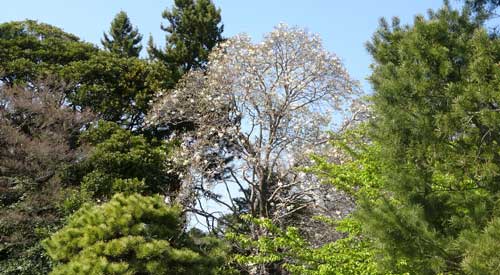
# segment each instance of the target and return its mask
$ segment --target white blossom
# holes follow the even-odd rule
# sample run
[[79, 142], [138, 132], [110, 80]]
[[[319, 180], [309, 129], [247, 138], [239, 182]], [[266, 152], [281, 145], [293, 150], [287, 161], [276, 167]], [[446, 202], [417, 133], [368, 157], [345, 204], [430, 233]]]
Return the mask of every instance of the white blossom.
[[[332, 116], [347, 117], [354, 113], [348, 106], [352, 106], [358, 92], [357, 83], [353, 81], [337, 56], [324, 50], [319, 37], [302, 29], [279, 24], [260, 44], [253, 44], [247, 35], [238, 35], [228, 40], [212, 51], [206, 72], [194, 71], [187, 73], [174, 90], [165, 93], [160, 92], [147, 119], [149, 123], [174, 123], [192, 122], [197, 130], [187, 134], [192, 138], [185, 144], [186, 158], [190, 158], [190, 180], [199, 180], [198, 185], [206, 184], [207, 180], [225, 184], [229, 181], [234, 185], [243, 183], [256, 195], [247, 198], [251, 214], [279, 220], [295, 209], [292, 204], [309, 200], [313, 185], [312, 178], [304, 173], [297, 173], [296, 166], [310, 165], [309, 154], [323, 151], [328, 130], [334, 130]], [[223, 159], [230, 156], [239, 156], [238, 160], [233, 162], [229, 168], [233, 171], [228, 178], [210, 177], [218, 172], [223, 174], [228, 165]], [[214, 152], [220, 159], [214, 158]]]

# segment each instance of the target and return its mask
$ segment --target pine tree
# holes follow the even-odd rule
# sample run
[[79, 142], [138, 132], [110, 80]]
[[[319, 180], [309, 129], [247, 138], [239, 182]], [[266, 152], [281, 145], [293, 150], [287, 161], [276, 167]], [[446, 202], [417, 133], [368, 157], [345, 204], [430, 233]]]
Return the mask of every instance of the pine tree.
[[162, 61], [167, 67], [174, 71], [174, 78], [179, 79], [182, 74], [191, 69], [204, 68], [208, 60], [208, 56], [212, 48], [218, 44], [222, 39], [223, 26], [221, 22], [220, 8], [218, 10], [210, 0], [175, 0], [175, 6], [170, 10], [166, 9], [162, 14], [162, 18], [168, 20], [169, 26], [161, 26], [162, 30], [168, 33], [166, 37], [166, 49], [163, 51], [155, 46], [152, 38], [150, 38], [148, 51], [151, 58]]
[[464, 0], [465, 4], [471, 8], [476, 14], [478, 17], [478, 19], [482, 20], [497, 16], [496, 11], [497, 9], [500, 5], [500, 0]]
[[118, 193], [107, 203], [97, 206], [85, 205], [71, 217], [67, 225], [48, 239], [44, 241], [43, 245], [52, 259], [58, 263], [50, 274], [205, 274], [213, 274], [215, 269], [221, 262], [223, 254], [216, 240], [210, 239], [201, 239], [195, 244], [183, 233], [179, 217], [181, 213], [178, 208], [167, 206], [161, 196], [147, 197], [136, 195], [126, 196]]
[[436, 12], [430, 12], [428, 20], [418, 15], [412, 26], [401, 26], [396, 18], [390, 27], [384, 20], [368, 47], [375, 61], [372, 66], [373, 72], [370, 79], [374, 88], [373, 103], [374, 115], [372, 137], [381, 147], [380, 158], [382, 170], [380, 179], [384, 188], [377, 200], [360, 200], [358, 216], [364, 224], [366, 234], [375, 240], [377, 245], [382, 249], [381, 262], [386, 271], [407, 272], [414, 274], [464, 274], [463, 265], [471, 274], [496, 274], [493, 268], [473, 270], [474, 263], [494, 261], [498, 255], [490, 253], [495, 247], [486, 247], [483, 252], [477, 251], [478, 246], [468, 245], [476, 240], [484, 242], [498, 238], [491, 233], [499, 230], [496, 222], [489, 222], [498, 218], [500, 167], [500, 112], [500, 96], [498, 89], [500, 82], [500, 40], [488, 35], [487, 31], [471, 18], [469, 11], [455, 11], [447, 5]]
[[142, 35], [138, 33], [138, 29], [133, 27], [128, 16], [126, 12], [120, 11], [115, 17], [112, 22], [109, 31], [109, 36], [105, 32], [103, 39], [101, 39], [102, 45], [109, 51], [118, 54], [122, 56], [131, 57], [138, 57], [142, 48], [140, 44], [142, 39]]

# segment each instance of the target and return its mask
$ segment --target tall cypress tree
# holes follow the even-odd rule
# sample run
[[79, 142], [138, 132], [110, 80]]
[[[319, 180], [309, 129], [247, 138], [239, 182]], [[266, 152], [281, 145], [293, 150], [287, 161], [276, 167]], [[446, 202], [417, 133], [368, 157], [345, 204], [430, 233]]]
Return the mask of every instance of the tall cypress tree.
[[148, 51], [152, 59], [156, 59], [162, 61], [166, 66], [172, 70], [173, 77], [178, 79], [185, 72], [191, 69], [203, 68], [208, 60], [208, 56], [211, 50], [218, 42], [222, 41], [223, 26], [221, 23], [221, 11], [215, 7], [213, 3], [209, 0], [175, 0], [172, 10], [166, 9], [161, 16], [169, 22], [168, 26], [161, 25], [161, 29], [167, 33], [166, 38], [166, 47], [163, 51], [155, 46], [152, 38], [150, 38]]
[[112, 22], [109, 31], [109, 36], [105, 32], [102, 40], [101, 38], [101, 42], [104, 47], [111, 52], [116, 53], [123, 56], [130, 57], [138, 57], [142, 48], [140, 44], [142, 39], [142, 35], [138, 33], [138, 29], [133, 27], [128, 16], [125, 11], [120, 11], [115, 17]]
[[[370, 79], [374, 89], [373, 101], [374, 117], [372, 138], [381, 145], [382, 149], [380, 160], [384, 167], [381, 177], [385, 189], [377, 200], [361, 200], [358, 214], [364, 223], [367, 235], [372, 237], [383, 251], [382, 262], [387, 271], [415, 274], [496, 274], [497, 254], [493, 253], [499, 240], [500, 166], [500, 94], [497, 89], [500, 85], [500, 39], [488, 35], [487, 31], [471, 18], [471, 14], [466, 10], [459, 12], [447, 6], [436, 12], [430, 12], [428, 19], [418, 15], [412, 26], [403, 26], [395, 19], [391, 27], [384, 20], [368, 47], [374, 59], [373, 72]], [[490, 244], [490, 246], [478, 246], [477, 242]]]

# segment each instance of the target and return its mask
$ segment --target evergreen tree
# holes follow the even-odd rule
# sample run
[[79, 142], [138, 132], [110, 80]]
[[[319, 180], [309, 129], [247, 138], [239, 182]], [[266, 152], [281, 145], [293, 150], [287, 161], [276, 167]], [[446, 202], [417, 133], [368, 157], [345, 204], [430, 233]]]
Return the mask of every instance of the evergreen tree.
[[71, 83], [73, 84], [67, 92], [69, 101], [72, 105], [77, 106], [90, 108], [102, 119], [109, 121], [115, 122], [129, 129], [136, 130], [142, 126], [143, 119], [149, 108], [148, 103], [153, 97], [155, 93], [162, 85], [157, 71], [146, 61], [135, 57], [123, 57], [116, 54], [101, 51], [86, 60], [71, 63], [61, 70], [61, 75]]
[[182, 227], [179, 218], [181, 214], [179, 208], [167, 206], [161, 196], [147, 197], [136, 195], [126, 196], [118, 193], [107, 203], [97, 206], [86, 205], [73, 215], [65, 227], [43, 242], [43, 245], [52, 259], [58, 263], [50, 274], [213, 274], [223, 258], [223, 251], [215, 240], [204, 238], [195, 243], [182, 232]]
[[166, 160], [173, 150], [174, 145], [146, 139], [143, 135], [136, 135], [112, 122], [99, 121], [97, 126], [85, 132], [80, 140], [85, 145], [92, 148], [86, 158], [66, 169], [62, 179], [67, 185], [79, 185], [79, 192], [65, 203], [68, 210], [73, 210], [78, 208], [82, 202], [95, 200], [106, 201], [118, 192], [127, 193], [138, 193], [147, 195], [158, 194], [166, 194], [174, 196], [178, 190], [180, 183], [175, 173], [171, 172], [173, 168]]
[[496, 13], [497, 9], [500, 5], [500, 0], [465, 0], [464, 2], [475, 13], [477, 19], [482, 20], [486, 20], [499, 15]]
[[128, 16], [126, 12], [120, 11], [115, 17], [111, 23], [111, 26], [109, 30], [109, 36], [105, 32], [103, 39], [101, 39], [102, 45], [109, 51], [118, 54], [122, 56], [131, 57], [138, 57], [142, 48], [140, 44], [142, 39], [142, 35], [138, 33], [138, 29], [133, 27]]
[[218, 44], [222, 39], [223, 26], [221, 22], [220, 8], [218, 10], [210, 0], [175, 0], [174, 7], [170, 10], [166, 9], [162, 14], [162, 18], [168, 20], [169, 26], [161, 26], [162, 30], [168, 33], [166, 37], [166, 47], [164, 51], [156, 47], [153, 42], [152, 38], [150, 38], [148, 51], [151, 58], [156, 59], [162, 62], [171, 70], [173, 75], [177, 80], [188, 70], [193, 69], [204, 68], [208, 60], [208, 56], [212, 48]]
[[478, 262], [494, 262], [498, 255], [490, 253], [495, 247], [487, 246], [481, 253], [478, 246], [468, 245], [476, 240], [483, 242], [496, 239], [499, 196], [500, 148], [500, 96], [498, 89], [500, 82], [500, 40], [490, 36], [477, 22], [472, 20], [469, 11], [457, 12], [446, 6], [436, 12], [430, 12], [428, 20], [418, 15], [412, 26], [401, 26], [396, 18], [390, 27], [384, 20], [368, 47], [375, 61], [370, 79], [374, 89], [373, 102], [374, 115], [372, 137], [380, 146], [381, 175], [377, 177], [384, 188], [376, 199], [360, 199], [358, 216], [364, 224], [366, 234], [375, 240], [377, 245], [383, 252], [380, 256], [385, 271], [406, 272], [413, 274], [464, 274], [463, 265], [471, 274], [497, 274], [491, 266], [474, 270]]
[[18, 84], [26, 82], [34, 82], [52, 75], [57, 75], [62, 68], [68, 64], [75, 61], [86, 60], [98, 51], [91, 43], [82, 42], [76, 35], [69, 34], [56, 27], [31, 20], [25, 21], [17, 21], [0, 24], [0, 82], [10, 85]]

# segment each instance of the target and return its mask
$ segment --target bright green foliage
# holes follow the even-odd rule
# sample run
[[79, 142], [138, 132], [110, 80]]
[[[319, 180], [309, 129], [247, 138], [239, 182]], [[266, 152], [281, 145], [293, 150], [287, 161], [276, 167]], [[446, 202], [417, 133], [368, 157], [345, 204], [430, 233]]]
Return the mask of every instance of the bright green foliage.
[[218, 10], [210, 0], [174, 0], [174, 7], [170, 10], [166, 9], [161, 16], [168, 21], [169, 25], [165, 27], [162, 24], [162, 29], [168, 33], [166, 37], [166, 47], [164, 51], [159, 49], [154, 46], [152, 39], [150, 39], [148, 50], [151, 58], [162, 61], [172, 71], [172, 75], [175, 79], [179, 79], [186, 72], [192, 69], [204, 68], [208, 60], [208, 56], [211, 50], [218, 42], [222, 41], [223, 26], [221, 24], [220, 8]]
[[[390, 27], [384, 20], [368, 47], [375, 61], [370, 79], [374, 87], [373, 104], [374, 115], [372, 137], [380, 147], [381, 185], [384, 189], [379, 198], [359, 201], [358, 216], [363, 224], [364, 231], [381, 250], [381, 263], [385, 270], [415, 274], [434, 274], [443, 273], [462, 274], [462, 260], [468, 255], [473, 258], [491, 262], [499, 256], [473, 250], [478, 247], [461, 245], [483, 231], [494, 232], [487, 224], [498, 216], [498, 204], [500, 172], [500, 127], [500, 94], [498, 90], [500, 82], [500, 42], [497, 38], [491, 37], [475, 22], [470, 20], [470, 14], [457, 12], [446, 6], [435, 13], [430, 12], [429, 19], [417, 16], [412, 26], [401, 26], [396, 19]], [[493, 274], [499, 271], [473, 272], [474, 264], [465, 264], [472, 273]], [[479, 240], [488, 238], [485, 233]]]
[[71, 167], [67, 170], [66, 181], [72, 183], [81, 182], [82, 195], [93, 199], [106, 200], [117, 192], [132, 193], [137, 192], [145, 194], [164, 194], [175, 191], [179, 184], [177, 177], [168, 173], [166, 158], [171, 146], [161, 143], [150, 142], [141, 135], [135, 135], [131, 132], [123, 129], [111, 122], [100, 121], [97, 127], [90, 130], [83, 135], [82, 141], [94, 147], [87, 158], [77, 165]]
[[[256, 240], [247, 234], [228, 233], [228, 239], [234, 242], [236, 249], [232, 264], [243, 270], [251, 270], [255, 265], [264, 264], [270, 267], [277, 266], [293, 274], [379, 274], [377, 268], [375, 257], [378, 251], [369, 239], [363, 238], [361, 232], [362, 225], [354, 216], [335, 221], [324, 217], [316, 217], [321, 221], [332, 226], [330, 230], [336, 230], [345, 236], [333, 242], [324, 244], [320, 247], [316, 247], [307, 241], [298, 229], [291, 227], [281, 229], [266, 219], [258, 219], [245, 216], [241, 216], [245, 222], [245, 226], [258, 226], [268, 233]], [[316, 174], [324, 184], [330, 184], [354, 198], [361, 198], [375, 200], [381, 191], [380, 181], [379, 177], [381, 173], [379, 157], [380, 147], [373, 143], [368, 141], [367, 134], [368, 125], [362, 124], [357, 127], [337, 135], [332, 135], [332, 145], [337, 154], [343, 156], [342, 162], [332, 163], [329, 158], [317, 155], [311, 156], [316, 164], [303, 170], [304, 172]]]
[[369, 125], [365, 123], [346, 131], [341, 134], [331, 136], [331, 144], [338, 152], [344, 158], [341, 163], [332, 163], [327, 157], [319, 155], [314, 155], [310, 157], [316, 164], [303, 170], [306, 172], [312, 173], [319, 177], [324, 184], [329, 184], [342, 191], [354, 198], [375, 198], [382, 189], [381, 183], [381, 179], [384, 163], [379, 161], [381, 147], [377, 144], [368, 140], [367, 133]]
[[134, 129], [142, 125], [143, 118], [148, 109], [148, 103], [152, 98], [160, 84], [152, 76], [152, 69], [146, 61], [133, 57], [122, 57], [113, 53], [101, 52], [92, 56], [89, 60], [74, 62], [65, 68], [62, 72], [65, 78], [71, 82], [76, 84], [70, 93], [69, 98], [73, 105], [91, 108], [95, 113], [99, 114], [102, 119], [119, 123], [131, 129]]
[[46, 75], [56, 74], [64, 66], [72, 62], [80, 60], [86, 60], [98, 50], [91, 44], [82, 42], [78, 37], [64, 32], [59, 28], [46, 24], [36, 22], [31, 20], [26, 21], [12, 22], [0, 24], [0, 81], [10, 84], [19, 83], [27, 81], [34, 81]]
[[336, 274], [340, 275], [357, 274], [376, 274], [376, 269], [373, 250], [371, 250], [368, 242], [358, 237], [360, 225], [355, 223], [352, 219], [346, 219], [338, 223], [337, 230], [347, 233], [347, 237], [340, 239], [317, 248], [314, 247], [304, 239], [296, 228], [292, 227], [282, 230], [267, 219], [259, 219], [246, 216], [245, 220], [259, 226], [267, 231], [267, 235], [256, 240], [247, 235], [230, 233], [227, 234], [228, 239], [234, 241], [237, 248], [243, 251], [251, 250], [255, 252], [249, 255], [243, 253], [234, 255], [234, 262], [244, 269], [251, 269], [254, 265], [264, 264], [268, 265], [277, 264], [292, 274], [319, 275]]
[[140, 44], [143, 36], [139, 34], [138, 29], [133, 27], [128, 16], [126, 12], [120, 11], [115, 17], [112, 22], [109, 31], [109, 36], [105, 32], [103, 39], [101, 39], [102, 45], [109, 51], [116, 54], [126, 57], [139, 57], [140, 52], [142, 48]]
[[71, 217], [68, 224], [62, 229], [43, 242], [43, 245], [52, 259], [58, 263], [50, 274], [212, 274], [215, 268], [219, 265], [223, 255], [220, 249], [212, 243], [193, 245], [190, 241], [185, 239], [180, 222], [180, 209], [167, 206], [161, 196], [146, 197], [138, 195], [126, 196], [122, 194], [117, 194], [109, 202], [99, 206], [85, 205]]

